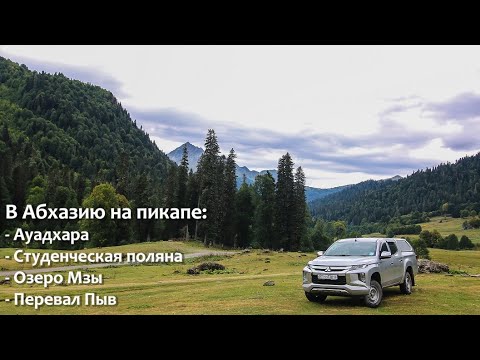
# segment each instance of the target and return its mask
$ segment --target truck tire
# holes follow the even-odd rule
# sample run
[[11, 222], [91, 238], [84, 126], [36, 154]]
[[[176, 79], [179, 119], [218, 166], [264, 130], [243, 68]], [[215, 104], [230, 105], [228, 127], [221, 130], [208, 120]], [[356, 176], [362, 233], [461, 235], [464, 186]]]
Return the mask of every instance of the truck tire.
[[324, 302], [327, 297], [327, 295], [318, 294], [314, 294], [307, 292], [305, 292], [305, 295], [308, 300], [312, 302]]
[[408, 271], [406, 271], [404, 279], [404, 282], [400, 284], [400, 289], [403, 294], [410, 295], [412, 292], [413, 281], [411, 273]]
[[382, 287], [377, 281], [372, 279], [370, 282], [370, 289], [369, 294], [365, 295], [364, 298], [365, 305], [371, 308], [375, 308], [379, 306], [382, 300], [383, 296], [383, 291]]

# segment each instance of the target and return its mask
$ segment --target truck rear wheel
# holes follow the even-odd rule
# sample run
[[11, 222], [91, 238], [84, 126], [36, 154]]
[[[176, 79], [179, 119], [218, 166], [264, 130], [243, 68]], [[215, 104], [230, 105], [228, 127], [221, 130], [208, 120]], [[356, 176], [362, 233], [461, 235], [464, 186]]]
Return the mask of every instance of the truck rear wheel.
[[383, 290], [381, 286], [377, 281], [372, 279], [370, 282], [370, 289], [368, 294], [364, 296], [364, 301], [367, 307], [375, 308], [379, 306], [382, 300], [383, 296]]
[[400, 289], [403, 294], [407, 294], [408, 295], [412, 293], [413, 280], [412, 277], [411, 273], [408, 271], [406, 271], [404, 279], [404, 281], [401, 285], [400, 283]]
[[305, 292], [305, 295], [308, 300], [312, 302], [324, 302], [327, 297], [327, 295], [318, 294], [308, 293], [310, 292]]

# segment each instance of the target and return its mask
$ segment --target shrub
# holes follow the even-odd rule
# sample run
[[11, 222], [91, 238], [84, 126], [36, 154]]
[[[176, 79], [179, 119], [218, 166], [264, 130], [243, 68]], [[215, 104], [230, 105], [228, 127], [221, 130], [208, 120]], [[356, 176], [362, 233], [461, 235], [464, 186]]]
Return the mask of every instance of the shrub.
[[438, 230], [434, 229], [431, 233], [431, 247], [438, 247], [440, 242], [441, 242], [443, 238], [442, 237]]
[[419, 225], [406, 225], [392, 224], [388, 226], [387, 231], [387, 237], [392, 237], [395, 235], [404, 234], [420, 234], [422, 230], [421, 226]]
[[440, 247], [444, 249], [451, 250], [457, 250], [459, 247], [459, 243], [458, 238], [455, 234], [451, 234], [444, 238], [443, 240]]
[[471, 218], [469, 222], [472, 227], [475, 228], [480, 228], [480, 218]]
[[465, 235], [463, 235], [460, 240], [459, 243], [459, 248], [462, 249], [473, 249], [475, 246], [469, 238]]
[[473, 218], [469, 220], [464, 222], [462, 225], [463, 227], [463, 229], [475, 229], [480, 228], [480, 218]]
[[431, 242], [432, 244], [432, 233], [428, 230], [423, 230], [419, 235], [419, 239], [423, 240], [427, 246], [428, 247], [432, 247]]
[[407, 239], [413, 247], [415, 251], [416, 255], [418, 255], [419, 258], [430, 259], [429, 252], [427, 245], [425, 241], [421, 239], [415, 240], [410, 240], [408, 237]]

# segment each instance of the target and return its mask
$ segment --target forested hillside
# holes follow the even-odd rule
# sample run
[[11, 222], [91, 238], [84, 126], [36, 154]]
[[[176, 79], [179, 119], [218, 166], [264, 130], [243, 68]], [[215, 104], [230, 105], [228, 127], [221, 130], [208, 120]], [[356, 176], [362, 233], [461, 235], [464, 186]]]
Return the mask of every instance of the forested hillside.
[[379, 222], [388, 223], [392, 218], [416, 212], [438, 214], [445, 211], [455, 217], [459, 217], [461, 210], [480, 210], [480, 153], [474, 156], [461, 158], [453, 164], [448, 163], [429, 169], [417, 171], [403, 180], [378, 182], [372, 181], [363, 182], [337, 193], [311, 203], [311, 211], [317, 217], [329, 220], [343, 220], [352, 225]]
[[[95, 185], [105, 182], [113, 184], [118, 192], [135, 204], [159, 204], [161, 187], [169, 166], [174, 166], [164, 153], [158, 149], [143, 129], [139, 128], [112, 93], [96, 86], [69, 79], [60, 74], [39, 73], [0, 57], [0, 205], [0, 235], [5, 228], [4, 204], [11, 203], [22, 209], [26, 203], [37, 204], [45, 202], [49, 207], [79, 207]], [[62, 224], [73, 227], [77, 224]], [[16, 225], [9, 222], [9, 227]]]
[[[235, 153], [232, 148], [227, 156], [222, 155], [214, 130], [209, 129], [205, 141], [205, 151], [200, 157], [196, 174], [189, 167], [187, 147], [183, 148], [178, 167], [150, 140], [148, 134], [134, 122], [111, 93], [97, 86], [66, 78], [61, 74], [39, 73], [0, 57], [0, 247], [20, 244], [1, 235], [16, 228], [41, 231], [87, 231], [91, 239], [88, 243], [76, 242], [76, 248], [117, 245], [144, 241], [194, 237], [210, 244], [232, 247], [258, 246], [294, 250], [312, 247], [307, 226], [308, 220], [305, 199], [305, 177], [301, 166], [296, 169], [288, 152], [279, 159], [277, 184], [270, 173], [258, 176], [252, 185], [241, 179], [242, 186], [237, 190]], [[34, 206], [45, 204], [50, 208], [104, 208], [107, 214], [104, 219], [23, 220], [5, 221], [5, 204], [15, 204], [21, 214], [28, 203]], [[197, 208], [206, 208], [208, 216], [205, 220], [163, 219], [154, 216], [146, 219], [137, 219], [135, 208]], [[132, 219], [110, 219], [111, 208], [131, 208], [133, 214]], [[73, 248], [69, 243], [56, 241], [51, 244], [31, 243], [30, 247]]]

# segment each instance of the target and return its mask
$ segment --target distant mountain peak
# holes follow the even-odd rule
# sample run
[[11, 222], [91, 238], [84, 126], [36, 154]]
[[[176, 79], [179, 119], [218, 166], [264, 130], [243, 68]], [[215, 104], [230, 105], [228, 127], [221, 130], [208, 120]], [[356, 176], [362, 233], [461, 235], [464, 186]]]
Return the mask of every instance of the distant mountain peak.
[[196, 172], [197, 165], [200, 158], [204, 151], [201, 147], [196, 146], [187, 141], [187, 142], [181, 145], [166, 155], [173, 161], [178, 164], [180, 164], [183, 154], [183, 149], [186, 145], [187, 148], [189, 164], [189, 168]]
[[184, 147], [182, 146], [187, 146], [187, 148], [192, 148], [201, 149], [201, 148], [194, 145], [187, 141], [187, 142], [180, 146], [182, 148]]

